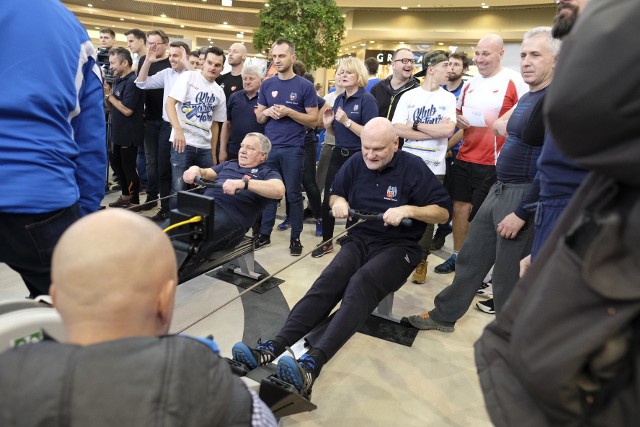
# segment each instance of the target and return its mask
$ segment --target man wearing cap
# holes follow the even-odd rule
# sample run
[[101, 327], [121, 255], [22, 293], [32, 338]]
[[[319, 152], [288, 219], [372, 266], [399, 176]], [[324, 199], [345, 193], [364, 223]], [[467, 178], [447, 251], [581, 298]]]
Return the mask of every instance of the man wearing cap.
[[[442, 49], [426, 53], [423, 57], [422, 70], [416, 76], [424, 76], [424, 83], [419, 87], [408, 91], [400, 100], [397, 105], [392, 122], [398, 136], [404, 138], [405, 142], [402, 149], [420, 157], [442, 184], [446, 170], [446, 154], [449, 149], [448, 139], [454, 132], [456, 121], [456, 97], [441, 87], [448, 82], [448, 55]], [[422, 258], [412, 277], [412, 281], [420, 284], [426, 282], [427, 261], [434, 228], [433, 224], [428, 224], [420, 243], [422, 250]]]

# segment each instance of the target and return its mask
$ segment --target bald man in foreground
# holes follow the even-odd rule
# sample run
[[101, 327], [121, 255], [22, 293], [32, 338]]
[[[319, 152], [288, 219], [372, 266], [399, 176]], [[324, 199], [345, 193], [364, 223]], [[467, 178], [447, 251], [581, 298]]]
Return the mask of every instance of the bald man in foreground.
[[249, 391], [231, 372], [229, 366], [218, 354], [217, 346], [213, 340], [167, 335], [172, 317], [177, 280], [175, 255], [170, 241], [155, 225], [144, 218], [123, 210], [107, 210], [87, 216], [74, 224], [63, 234], [53, 253], [51, 296], [62, 318], [67, 337], [66, 343], [47, 340], [14, 348], [0, 356], [0, 425], [121, 425], [125, 426], [162, 425], [276, 425], [273, 416], [260, 399]]
[[[364, 126], [361, 136], [362, 155], [353, 155], [341, 168], [334, 180], [329, 201], [335, 218], [349, 218], [349, 208], [383, 213], [383, 221], [369, 220], [353, 228], [338, 253], [306, 294], [293, 308], [285, 324], [273, 340], [261, 341], [257, 348], [250, 348], [242, 342], [233, 346], [233, 358], [251, 369], [269, 363], [327, 318], [340, 300], [342, 304], [317, 340], [307, 337], [311, 346], [308, 352], [296, 360], [288, 355], [278, 361], [277, 374], [280, 379], [293, 385], [304, 395], [309, 396], [312, 385], [322, 368], [363, 324], [382, 299], [399, 289], [421, 259], [421, 249], [418, 243], [426, 228], [427, 223], [446, 223], [449, 219], [451, 208], [447, 192], [420, 157], [398, 150], [398, 138], [391, 123], [386, 118], [374, 118]], [[398, 225], [405, 218], [413, 218], [413, 224], [408, 227]], [[350, 220], [346, 226], [351, 226], [354, 222]]]

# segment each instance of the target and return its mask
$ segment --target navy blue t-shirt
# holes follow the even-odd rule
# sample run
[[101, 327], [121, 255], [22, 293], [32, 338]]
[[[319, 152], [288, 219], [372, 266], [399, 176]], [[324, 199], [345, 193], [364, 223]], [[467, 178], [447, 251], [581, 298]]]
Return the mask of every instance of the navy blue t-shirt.
[[[347, 97], [346, 91], [340, 94], [336, 99], [333, 108], [334, 114], [340, 106], [350, 120], [363, 126], [370, 120], [378, 116], [378, 104], [374, 97], [363, 88], [359, 88], [353, 95]], [[337, 120], [333, 120], [336, 147], [352, 150], [359, 150], [361, 147], [360, 137]]]
[[144, 138], [144, 92], [135, 85], [136, 74], [133, 71], [123, 78], [116, 78], [113, 84], [112, 95], [117, 99], [127, 108], [133, 111], [132, 116], [126, 116], [118, 110], [115, 106], [111, 105], [111, 135], [113, 143], [119, 146], [142, 146]]
[[[268, 108], [274, 105], [283, 105], [301, 113], [306, 113], [306, 108], [317, 107], [317, 94], [311, 82], [297, 75], [288, 80], [281, 80], [277, 75], [262, 82], [258, 97], [258, 104]], [[271, 141], [273, 147], [303, 147], [306, 132], [305, 126], [288, 117], [284, 117], [278, 120], [268, 119], [265, 126], [265, 134]]]
[[231, 123], [231, 131], [227, 147], [227, 152], [237, 155], [239, 151], [240, 145], [246, 134], [252, 132], [258, 132], [264, 134], [265, 125], [258, 123], [254, 112], [258, 102], [258, 95], [256, 94], [253, 98], [249, 99], [244, 89], [231, 94], [228, 100], [227, 109], [227, 118]]
[[[259, 195], [249, 190], [243, 190], [239, 191], [234, 195], [226, 195], [221, 188], [207, 188], [205, 195], [215, 198], [216, 207], [221, 208], [236, 220], [247, 230], [254, 224], [258, 216], [262, 211], [270, 199]], [[231, 160], [212, 167], [213, 171], [217, 174], [216, 181], [223, 181], [227, 179], [241, 179], [245, 176], [258, 180], [282, 179], [279, 173], [267, 167], [266, 163], [263, 163], [254, 168], [245, 168], [240, 166], [237, 160]]]
[[[437, 205], [447, 209], [451, 216], [452, 206], [448, 193], [421, 158], [404, 151], [397, 151], [387, 166], [382, 171], [374, 171], [367, 168], [362, 155], [357, 154], [348, 159], [336, 175], [330, 193], [345, 198], [352, 209], [378, 213], [383, 213], [390, 208], [408, 205], [420, 206]], [[403, 240], [411, 240], [417, 244], [426, 229], [426, 223], [414, 219], [412, 226], [385, 226], [383, 221], [368, 220], [354, 228], [348, 233], [365, 238]]]
[[522, 96], [507, 123], [508, 136], [501, 150], [496, 163], [496, 169], [497, 179], [504, 183], [531, 183], [535, 176], [537, 171], [536, 163], [541, 151], [545, 135], [545, 127], [542, 113], [542, 109], [546, 88], [533, 92], [529, 92]]

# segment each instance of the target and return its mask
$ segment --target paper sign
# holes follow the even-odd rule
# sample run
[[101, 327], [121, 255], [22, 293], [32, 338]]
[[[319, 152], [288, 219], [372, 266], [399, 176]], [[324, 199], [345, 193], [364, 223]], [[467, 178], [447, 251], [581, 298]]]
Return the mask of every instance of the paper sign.
[[479, 127], [486, 127], [487, 125], [485, 121], [483, 112], [473, 108], [463, 106], [462, 111], [464, 116], [469, 122], [470, 126]]

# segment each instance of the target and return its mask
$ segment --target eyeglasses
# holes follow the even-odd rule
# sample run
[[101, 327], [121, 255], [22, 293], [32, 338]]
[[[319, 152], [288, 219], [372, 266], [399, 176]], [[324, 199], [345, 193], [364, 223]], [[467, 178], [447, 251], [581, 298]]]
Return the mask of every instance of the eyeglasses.
[[163, 45], [167, 43], [161, 42], [159, 43], [148, 43], [149, 46]]
[[405, 65], [408, 64], [416, 64], [416, 60], [415, 59], [403, 58], [404, 59], [399, 59], [392, 61], [395, 62], [403, 62], [401, 63]]

